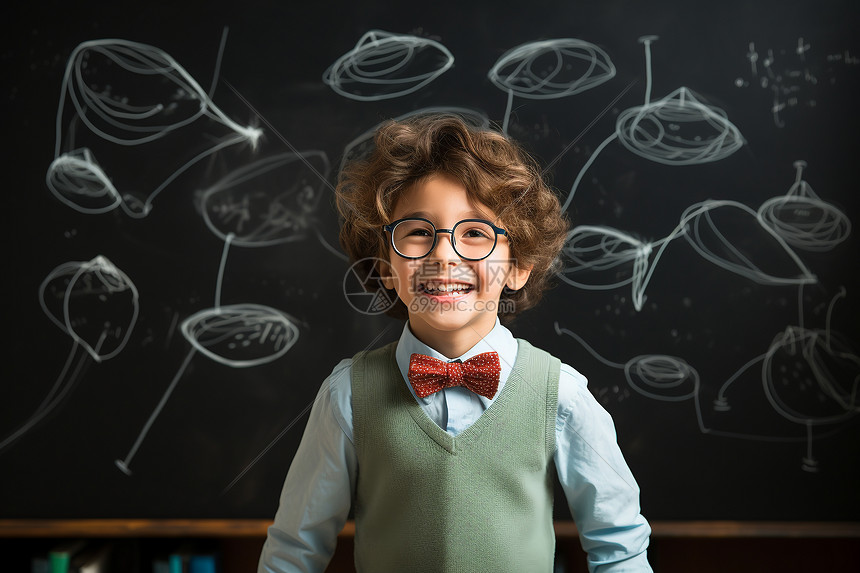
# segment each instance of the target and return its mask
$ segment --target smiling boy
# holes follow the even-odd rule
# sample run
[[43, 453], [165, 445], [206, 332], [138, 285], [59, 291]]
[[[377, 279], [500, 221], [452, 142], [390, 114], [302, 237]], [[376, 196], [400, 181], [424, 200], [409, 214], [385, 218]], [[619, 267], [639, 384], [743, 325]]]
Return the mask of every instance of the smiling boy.
[[593, 573], [651, 571], [646, 554], [650, 529], [639, 511], [638, 488], [617, 445], [612, 420], [588, 392], [585, 378], [571, 367], [513, 335], [500, 322], [538, 303], [566, 237], [567, 223], [554, 193], [544, 184], [536, 164], [511, 141], [495, 131], [473, 128], [457, 117], [443, 114], [387, 123], [377, 132], [375, 149], [367, 160], [353, 163], [342, 172], [336, 200], [343, 219], [340, 241], [352, 259], [374, 265], [382, 286], [398, 295], [390, 314], [407, 319], [399, 341], [340, 362], [320, 389], [302, 440], [284, 484], [280, 505], [260, 560], [259, 572], [323, 571], [334, 550], [336, 538], [351, 509], [356, 513], [355, 562], [358, 572], [552, 572], [555, 541], [552, 520], [553, 470], [559, 478]]
[[409, 311], [409, 327], [414, 336], [443, 355], [453, 357], [462, 355], [493, 329], [503, 288], [517, 290], [528, 278], [530, 270], [517, 267], [511, 258], [506, 231], [493, 224], [497, 217], [488, 208], [472, 200], [462, 183], [443, 173], [434, 173], [401, 195], [391, 215], [396, 221], [385, 228], [393, 240], [387, 259], [389, 270], [383, 269], [382, 282], [386, 288], [393, 289]]

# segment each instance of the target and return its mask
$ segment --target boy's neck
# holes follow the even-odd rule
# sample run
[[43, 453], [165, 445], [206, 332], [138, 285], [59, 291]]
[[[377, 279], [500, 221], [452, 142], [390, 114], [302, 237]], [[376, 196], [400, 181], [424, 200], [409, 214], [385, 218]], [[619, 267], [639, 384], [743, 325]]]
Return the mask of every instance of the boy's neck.
[[412, 333], [418, 340], [450, 359], [456, 358], [463, 355], [490, 333], [495, 326], [495, 322], [481, 332], [472, 325], [449, 332], [427, 329], [423, 329], [410, 320], [410, 329]]

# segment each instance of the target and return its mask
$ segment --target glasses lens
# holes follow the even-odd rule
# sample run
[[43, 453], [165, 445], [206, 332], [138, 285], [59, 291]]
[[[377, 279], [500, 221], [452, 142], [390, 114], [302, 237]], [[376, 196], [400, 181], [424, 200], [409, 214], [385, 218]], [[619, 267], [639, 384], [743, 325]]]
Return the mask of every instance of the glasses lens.
[[399, 222], [394, 228], [392, 234], [393, 247], [401, 254], [408, 257], [422, 257], [428, 254], [431, 250], [433, 246], [435, 231], [434, 226], [427, 221], [412, 219]]
[[494, 229], [486, 222], [474, 221], [462, 221], [454, 227], [453, 236], [455, 244], [455, 248], [461, 257], [469, 259], [481, 259], [489, 255], [494, 249], [496, 242], [496, 234]]

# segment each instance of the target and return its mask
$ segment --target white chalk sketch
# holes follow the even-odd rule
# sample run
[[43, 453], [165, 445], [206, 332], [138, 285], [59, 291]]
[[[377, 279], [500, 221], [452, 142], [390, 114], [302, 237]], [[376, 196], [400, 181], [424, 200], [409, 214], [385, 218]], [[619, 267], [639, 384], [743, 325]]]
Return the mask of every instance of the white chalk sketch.
[[538, 41], [522, 44], [505, 52], [488, 72], [488, 77], [495, 85], [508, 94], [508, 100], [501, 131], [507, 132], [514, 96], [531, 99], [552, 99], [575, 95], [607, 82], [616, 75], [616, 69], [607, 53], [594, 44], [576, 38], [564, 38]]
[[275, 360], [286, 354], [299, 337], [299, 331], [293, 318], [281, 311], [265, 305], [247, 304], [221, 305], [221, 290], [226, 261], [233, 235], [227, 234], [216, 285], [215, 306], [198, 312], [183, 321], [180, 330], [192, 347], [160, 400], [139, 433], [137, 438], [124, 458], [115, 460], [116, 466], [127, 475], [132, 475], [130, 464], [153, 424], [170, 397], [194, 355], [198, 352], [215, 361], [233, 368], [246, 368], [261, 365]]
[[453, 65], [454, 57], [446, 47], [437, 41], [412, 35], [396, 34], [380, 30], [370, 30], [361, 37], [354, 48], [337, 59], [323, 74], [323, 81], [339, 94], [348, 98], [361, 101], [375, 101], [400, 97], [418, 91], [444, 73]]
[[608, 144], [617, 139], [630, 151], [648, 160], [672, 166], [701, 164], [722, 160], [741, 148], [744, 142], [739, 130], [728, 119], [724, 111], [708, 104], [687, 87], [681, 87], [659, 100], [651, 102], [652, 81], [650, 44], [658, 38], [654, 36], [645, 36], [639, 39], [645, 45], [647, 83], [644, 104], [627, 109], [618, 116], [614, 133], [600, 144], [579, 172], [563, 206], [564, 210], [568, 208], [585, 173]]
[[[139, 312], [139, 293], [129, 277], [102, 255], [85, 262], [68, 262], [53, 269], [42, 282], [39, 289], [40, 304], [47, 317], [65, 333], [72, 338], [73, 344], [61, 373], [44, 399], [25, 423], [0, 442], [0, 452], [20, 438], [40, 422], [72, 391], [89, 359], [98, 363], [115, 357], [125, 348], [136, 323]], [[83, 349], [74, 368], [72, 366], [79, 349]]]
[[655, 243], [642, 241], [628, 234], [612, 228], [602, 226], [580, 225], [569, 232], [563, 251], [565, 265], [557, 275], [565, 282], [577, 288], [589, 290], [611, 290], [631, 283], [635, 310], [641, 310], [644, 303], [645, 278], [648, 274], [649, 259], [654, 249]]
[[[689, 244], [704, 258], [714, 264], [762, 285], [779, 286], [811, 284], [817, 282], [816, 277], [783, 238], [769, 227], [758, 224], [757, 213], [744, 204], [734, 201], [707, 201], [689, 206], [681, 216], [681, 221], [669, 238], [673, 238], [683, 227], [692, 226], [683, 235]], [[765, 254], [744, 252], [733, 243], [743, 238], [756, 243], [749, 248], [763, 246], [755, 233], [757, 228], [766, 232], [772, 239]], [[742, 226], [730, 235], [727, 227], [715, 220], [715, 215], [730, 211], [738, 216]], [[776, 274], [785, 260], [788, 271], [783, 274]]]
[[772, 97], [769, 111], [776, 127], [783, 129], [786, 125], [785, 120], [789, 112], [804, 108], [811, 109], [822, 105], [820, 98], [827, 93], [823, 88], [838, 85], [842, 80], [842, 76], [849, 71], [857, 71], [848, 68], [860, 64], [860, 60], [848, 50], [841, 52], [825, 54], [817, 53], [803, 37], [799, 37], [793, 49], [789, 48], [775, 50], [771, 48], [765, 49], [763, 58], [753, 41], [749, 42], [747, 51], [742, 55], [749, 65], [749, 73], [737, 77], [733, 84], [738, 88], [755, 88], [771, 91]]
[[595, 358], [605, 365], [624, 371], [625, 378], [630, 387], [638, 393], [655, 400], [678, 402], [698, 397], [701, 383], [698, 372], [681, 358], [664, 354], [639, 355], [623, 363], [614, 362], [597, 353], [579, 334], [562, 327], [555, 321], [554, 326], [556, 334], [569, 336], [575, 340]]
[[833, 314], [836, 303], [848, 294], [842, 287], [829, 304], [823, 330], [804, 327], [802, 289], [799, 298], [799, 324], [788, 326], [775, 336], [767, 351], [749, 361], [722, 385], [713, 403], [715, 412], [726, 412], [731, 410], [730, 390], [744, 373], [760, 363], [764, 395], [775, 412], [791, 422], [803, 425], [806, 429], [807, 454], [803, 459], [803, 470], [815, 472], [819, 465], [812, 452], [813, 427], [843, 423], [860, 412], [860, 357], [850, 341], [832, 329]]
[[243, 247], [262, 247], [305, 240], [309, 234], [314, 234], [325, 248], [340, 258], [346, 257], [341, 251], [329, 244], [320, 232], [317, 214], [330, 169], [328, 157], [324, 151], [313, 150], [294, 153], [287, 152], [261, 159], [233, 171], [200, 194], [198, 201], [205, 223], [212, 233], [226, 241], [229, 235], [232, 245]]
[[[82, 213], [99, 214], [121, 207], [127, 215], [138, 218], [148, 216], [156, 197], [180, 175], [202, 160], [226, 148], [242, 143], [254, 147], [263, 133], [258, 127], [239, 125], [222, 112], [193, 77], [167, 53], [153, 46], [120, 39], [106, 39], [85, 42], [76, 47], [69, 59], [65, 70], [56, 119], [55, 158], [48, 168], [46, 179], [48, 189], [64, 204]], [[124, 187], [116, 182], [116, 175], [92, 147], [99, 144], [106, 155], [118, 154], [125, 147], [125, 154], [139, 154], [138, 159], [158, 154], [160, 166], [169, 162], [174, 154], [151, 148], [155, 143], [205, 120], [210, 131], [191, 134], [197, 146], [206, 148], [171, 168], [167, 177], [157, 176], [152, 189], [141, 189], [141, 181], [127, 181]], [[81, 146], [80, 139], [92, 139], [92, 146]]]
[[804, 160], [794, 162], [797, 177], [786, 195], [774, 197], [764, 202], [758, 210], [758, 215], [763, 225], [767, 225], [792, 246], [807, 251], [828, 251], [847, 239], [851, 232], [851, 221], [842, 211], [830, 203], [821, 200], [809, 184], [802, 178], [803, 170], [807, 165]]
[[285, 354], [298, 338], [298, 330], [291, 318], [283, 312], [264, 305], [254, 304], [233, 304], [203, 310], [186, 319], [181, 326], [181, 332], [194, 348], [212, 360], [234, 368], [243, 368], [256, 366], [276, 360]]
[[[708, 401], [702, 393], [702, 381], [697, 370], [680, 357], [658, 354], [637, 356], [622, 364], [607, 359], [594, 350], [581, 336], [555, 323], [555, 334], [572, 337], [595, 358], [607, 366], [623, 370], [628, 387], [650, 399], [669, 402], [693, 400], [699, 429], [704, 434], [719, 437], [776, 442], [806, 443], [806, 455], [802, 457], [801, 469], [808, 472], [818, 472], [819, 465], [813, 454], [813, 427], [827, 425], [836, 426], [834, 432], [860, 412], [860, 357], [847, 341], [831, 328], [832, 309], [837, 299], [845, 296], [844, 288], [830, 303], [825, 329], [807, 329], [801, 326], [789, 326], [775, 338], [767, 350], [741, 367], [721, 386], [713, 403], [713, 413], [706, 424], [703, 404]], [[722, 427], [720, 414], [730, 411], [729, 389], [743, 380], [747, 384], [759, 384], [768, 403], [778, 415], [804, 427], [803, 435], [764, 434], [753, 431], [739, 431]], [[741, 377], [759, 363], [761, 367], [758, 377]]]
[[[469, 108], [450, 106], [425, 107], [396, 117], [392, 120], [399, 121], [412, 117], [434, 114], [451, 114], [459, 117], [474, 127], [484, 129], [490, 128], [490, 121], [488, 116], [485, 112]], [[345, 147], [340, 165], [339, 172], [343, 170], [344, 166], [349, 162], [366, 158], [372, 151], [374, 147], [374, 137], [378, 128], [385, 122], [381, 122], [348, 143]]]
[[[697, 253], [711, 263], [760, 284], [778, 286], [815, 283], [817, 279], [781, 235], [770, 226], [762, 223], [757, 212], [742, 203], [726, 200], [712, 200], [693, 204], [684, 211], [677, 226], [665, 238], [652, 242], [643, 241], [631, 235], [609, 227], [582, 225], [570, 231], [563, 250], [564, 266], [558, 273], [559, 278], [574, 287], [591, 290], [608, 290], [631, 284], [634, 308], [638, 311], [642, 309], [646, 300], [645, 291], [660, 260], [668, 246], [677, 238], [684, 237]], [[744, 250], [738, 246], [741, 240], [748, 244]]]
[[[237, 243], [242, 246], [266, 246], [302, 239], [311, 228], [323, 246], [340, 259], [347, 261], [349, 257], [323, 237], [314, 213], [319, 208], [323, 185], [334, 193], [334, 187], [328, 180], [330, 165], [327, 154], [322, 151], [310, 150], [300, 151], [274, 126], [229, 82], [225, 81], [226, 85], [291, 152], [264, 158], [229, 174], [203, 194], [203, 212], [208, 227], [220, 238], [225, 239], [227, 234], [219, 228], [226, 223], [228, 227], [239, 225], [242, 229], [233, 228], [229, 233], [238, 238]], [[210, 195], [219, 194], [226, 190], [228, 201], [235, 197], [241, 197], [242, 206], [237, 203], [227, 204], [217, 202], [208, 208]], [[246, 222], [252, 230], [249, 238], [245, 237]], [[233, 222], [215, 222], [225, 217]], [[210, 208], [219, 213], [210, 213]]]

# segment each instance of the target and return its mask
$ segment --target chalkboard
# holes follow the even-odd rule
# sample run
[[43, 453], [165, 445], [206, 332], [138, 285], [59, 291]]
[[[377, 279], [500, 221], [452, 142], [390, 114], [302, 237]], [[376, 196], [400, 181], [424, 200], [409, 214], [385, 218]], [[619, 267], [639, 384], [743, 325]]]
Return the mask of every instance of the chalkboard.
[[622, 449], [641, 485], [643, 511], [649, 519], [848, 520], [860, 516], [860, 431], [857, 424], [860, 363], [857, 160], [860, 59], [855, 2], [828, 0], [796, 2], [494, 2], [381, 3], [267, 2], [150, 3], [133, 8], [106, 2], [19, 4], [2, 37], [7, 269], [4, 306], [7, 337], [0, 397], [0, 517], [270, 517], [320, 383], [340, 359], [399, 337], [402, 324], [382, 314], [387, 301], [366, 296], [338, 245], [332, 187], [342, 160], [366, 148], [368, 134], [384, 119], [444, 108], [503, 130], [537, 156], [573, 221], [562, 270], [541, 305], [517, 318], [510, 328], [585, 373], [595, 396], [614, 417]]

